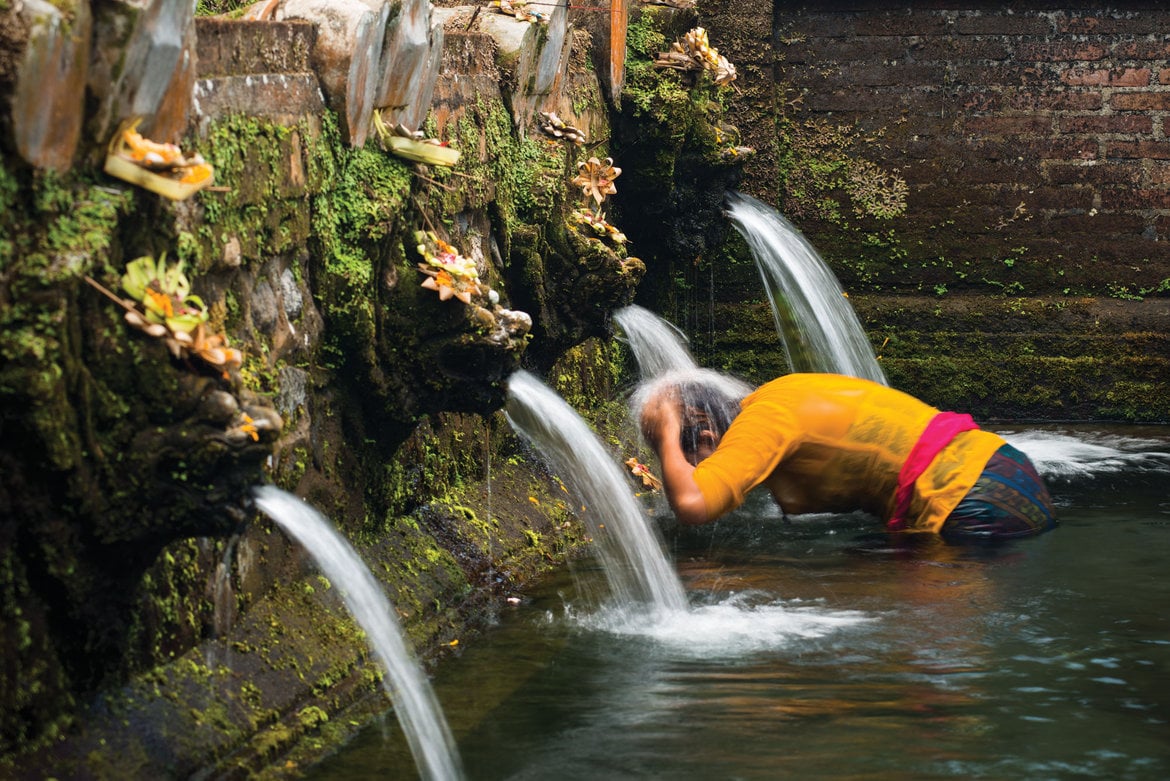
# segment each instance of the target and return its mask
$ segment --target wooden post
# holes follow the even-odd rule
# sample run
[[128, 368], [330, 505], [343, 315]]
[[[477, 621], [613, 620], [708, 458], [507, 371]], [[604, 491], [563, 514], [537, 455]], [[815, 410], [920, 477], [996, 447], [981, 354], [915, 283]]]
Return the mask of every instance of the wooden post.
[[610, 84], [610, 98], [615, 106], [619, 104], [624, 78], [624, 63], [626, 55], [626, 37], [628, 22], [629, 0], [610, 0], [609, 49], [609, 65], [608, 80]]

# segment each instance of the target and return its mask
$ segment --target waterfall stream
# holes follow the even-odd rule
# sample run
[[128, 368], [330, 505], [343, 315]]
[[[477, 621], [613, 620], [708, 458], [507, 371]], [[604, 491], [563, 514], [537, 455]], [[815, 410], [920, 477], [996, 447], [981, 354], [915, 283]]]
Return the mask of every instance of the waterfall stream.
[[621, 329], [638, 366], [644, 380], [674, 371], [683, 371], [696, 368], [696, 364], [687, 346], [686, 338], [678, 328], [649, 310], [636, 305], [630, 305], [613, 312], [613, 319]]
[[304, 547], [331, 582], [337, 587], [352, 615], [367, 635], [371, 649], [384, 669], [384, 683], [422, 779], [429, 781], [456, 781], [464, 777], [461, 764], [454, 748], [454, 742], [428, 680], [405, 640], [392, 608], [381, 587], [357, 554], [323, 515], [299, 498], [273, 486], [259, 486], [253, 490], [257, 507]]
[[728, 217], [747, 242], [756, 261], [792, 371], [836, 373], [860, 377], [887, 384], [884, 373], [877, 362], [870, 344], [853, 309], [836, 278], [814, 248], [791, 223], [769, 206], [747, 195], [729, 193], [726, 200]]
[[619, 467], [613, 454], [607, 450], [582, 418], [562, 399], [533, 375], [521, 369], [509, 378], [506, 414], [512, 426], [540, 452], [584, 507], [581, 518], [588, 523], [613, 596], [621, 606], [642, 606], [658, 613], [680, 612], [687, 608], [686, 596], [672, 565], [664, 555], [661, 538], [635, 497], [629, 480]]

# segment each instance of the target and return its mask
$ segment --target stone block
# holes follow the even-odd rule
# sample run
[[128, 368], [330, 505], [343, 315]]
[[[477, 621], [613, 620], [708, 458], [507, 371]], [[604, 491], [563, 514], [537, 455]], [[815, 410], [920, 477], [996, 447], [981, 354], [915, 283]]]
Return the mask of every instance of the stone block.
[[93, 47], [88, 74], [88, 88], [98, 103], [89, 125], [92, 138], [104, 146], [123, 120], [136, 116], [144, 117], [139, 131], [156, 141], [178, 141], [186, 129], [196, 71], [194, 5], [188, 0], [124, 0], [95, 6]]
[[562, 0], [553, 10], [547, 23], [524, 22], [503, 14], [480, 14], [476, 29], [491, 36], [496, 42], [498, 49], [498, 62], [501, 69], [510, 75], [510, 83], [515, 85], [511, 100], [514, 124], [521, 129], [526, 126], [545, 102], [555, 103], [555, 93], [563, 82], [571, 47], [568, 32], [568, 5]]
[[282, 124], [294, 124], [300, 117], [320, 114], [325, 108], [325, 99], [316, 75], [310, 73], [282, 73], [230, 76], [211, 79], [202, 79], [196, 83], [194, 91], [194, 110], [201, 131], [208, 120], [233, 114], [261, 117]]
[[395, 0], [396, 11], [388, 25], [382, 52], [382, 64], [375, 96], [375, 106], [387, 111], [386, 119], [390, 124], [401, 123], [412, 129], [418, 129], [425, 119], [430, 108], [441, 63], [444, 35], [441, 19], [432, 13], [430, 0]]
[[224, 76], [276, 73], [303, 73], [312, 71], [311, 55], [316, 36], [316, 26], [308, 22], [296, 20], [278, 22], [266, 21], [231, 20], [220, 17], [201, 17], [196, 20], [198, 65], [198, 77], [202, 79]]
[[381, 65], [382, 53], [391, 6], [385, 2], [366, 2], [362, 0], [287, 0], [281, 4], [276, 13], [278, 20], [302, 19], [317, 24], [317, 35], [311, 58], [313, 66], [321, 83], [329, 106], [341, 119], [342, 131], [348, 143], [356, 147], [363, 147], [368, 134]]
[[32, 166], [62, 171], [69, 168], [78, 145], [84, 118], [84, 101], [92, 28], [88, 2], [75, 2], [69, 15], [44, 0], [26, 0], [20, 8], [21, 21], [27, 30], [27, 41], [13, 92], [11, 108], [13, 143], [20, 156]]

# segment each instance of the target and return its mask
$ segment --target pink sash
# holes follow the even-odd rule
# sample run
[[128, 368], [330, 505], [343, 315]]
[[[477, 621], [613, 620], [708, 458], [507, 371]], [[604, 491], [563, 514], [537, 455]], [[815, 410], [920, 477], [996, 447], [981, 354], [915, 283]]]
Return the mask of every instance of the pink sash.
[[931, 419], [911, 451], [899, 473], [894, 512], [886, 526], [891, 530], [899, 530], [904, 528], [913, 493], [914, 483], [941, 451], [960, 433], [979, 428], [970, 415], [951, 412], [940, 412]]

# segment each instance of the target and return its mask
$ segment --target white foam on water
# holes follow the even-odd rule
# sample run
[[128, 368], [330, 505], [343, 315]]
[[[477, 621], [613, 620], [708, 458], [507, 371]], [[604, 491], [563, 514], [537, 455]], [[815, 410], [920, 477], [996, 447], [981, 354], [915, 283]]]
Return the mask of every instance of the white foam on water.
[[1104, 475], [1143, 471], [1147, 472], [1170, 471], [1170, 442], [1158, 439], [1129, 437], [1105, 433], [1087, 433], [1075, 436], [1067, 433], [1051, 431], [1029, 430], [1020, 432], [1000, 432], [1006, 441], [1027, 455], [1042, 476], [1049, 478], [1088, 478]]
[[693, 606], [686, 610], [648, 614], [618, 606], [607, 607], [594, 612], [578, 614], [569, 609], [569, 620], [583, 629], [645, 639], [687, 656], [702, 657], [733, 657], [784, 648], [796, 641], [824, 637], [842, 629], [873, 621], [874, 617], [860, 611], [836, 610], [793, 602], [778, 601], [768, 594], [769, 601], [760, 601], [761, 595], [746, 593], [733, 595], [713, 604]]

